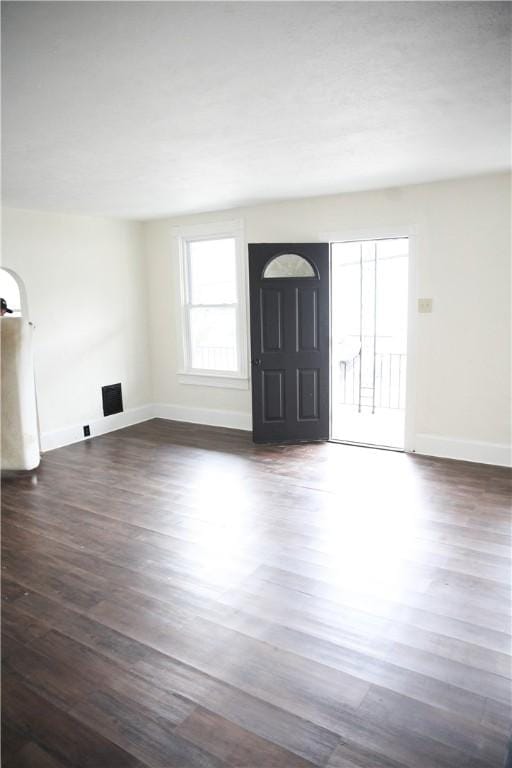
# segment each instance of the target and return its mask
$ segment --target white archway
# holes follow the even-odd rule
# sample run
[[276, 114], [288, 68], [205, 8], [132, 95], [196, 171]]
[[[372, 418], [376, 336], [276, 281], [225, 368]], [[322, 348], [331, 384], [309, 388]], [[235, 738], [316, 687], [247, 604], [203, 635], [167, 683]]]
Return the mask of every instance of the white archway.
[[39, 432], [36, 400], [32, 338], [33, 327], [29, 320], [26, 290], [23, 282], [17, 273], [10, 269], [1, 266], [0, 271], [0, 297], [4, 298], [8, 307], [14, 311], [0, 317], [1, 353], [1, 363], [0, 367], [2, 396], [1, 403], [1, 464], [3, 470], [33, 470], [40, 464]]
[[28, 309], [26, 289], [23, 281], [17, 273], [9, 268], [1, 266], [0, 269], [0, 297], [5, 299], [9, 308], [13, 310], [11, 317], [18, 317], [23, 316], [28, 322]]

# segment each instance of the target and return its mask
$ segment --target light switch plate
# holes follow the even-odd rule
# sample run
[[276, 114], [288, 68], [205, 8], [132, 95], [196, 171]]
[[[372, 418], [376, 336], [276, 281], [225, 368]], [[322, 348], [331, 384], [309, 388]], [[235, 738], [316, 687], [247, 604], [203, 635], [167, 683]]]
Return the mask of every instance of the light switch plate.
[[432, 298], [418, 298], [418, 313], [432, 313], [432, 302], [433, 304]]

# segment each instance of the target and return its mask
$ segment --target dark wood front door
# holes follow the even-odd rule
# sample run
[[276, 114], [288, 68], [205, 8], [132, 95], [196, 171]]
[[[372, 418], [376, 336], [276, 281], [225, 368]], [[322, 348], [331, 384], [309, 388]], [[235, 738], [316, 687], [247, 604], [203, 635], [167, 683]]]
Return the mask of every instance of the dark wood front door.
[[253, 419], [253, 438], [255, 442], [294, 442], [327, 440], [329, 435], [329, 247], [327, 243], [305, 244], [249, 244], [252, 387]]

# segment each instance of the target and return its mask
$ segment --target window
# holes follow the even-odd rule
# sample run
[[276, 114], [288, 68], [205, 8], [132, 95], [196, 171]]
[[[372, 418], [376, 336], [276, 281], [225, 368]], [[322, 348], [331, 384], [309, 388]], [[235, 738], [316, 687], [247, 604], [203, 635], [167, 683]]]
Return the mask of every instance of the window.
[[316, 277], [315, 271], [310, 263], [303, 257], [298, 254], [287, 253], [275, 257], [266, 265], [263, 275], [263, 279], [282, 278], [299, 278]]
[[179, 235], [181, 278], [181, 317], [183, 348], [183, 365], [179, 375], [181, 383], [208, 384], [214, 386], [248, 387], [247, 374], [247, 343], [245, 299], [245, 273], [242, 255], [242, 228], [238, 221], [181, 231]]

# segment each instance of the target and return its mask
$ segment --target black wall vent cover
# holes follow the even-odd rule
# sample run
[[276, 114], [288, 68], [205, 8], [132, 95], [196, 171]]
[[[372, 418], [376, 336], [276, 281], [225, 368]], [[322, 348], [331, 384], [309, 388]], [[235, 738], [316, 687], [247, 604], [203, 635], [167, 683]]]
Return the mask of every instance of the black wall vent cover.
[[112, 415], [123, 411], [123, 407], [121, 383], [117, 384], [102, 386], [103, 412], [105, 416]]

